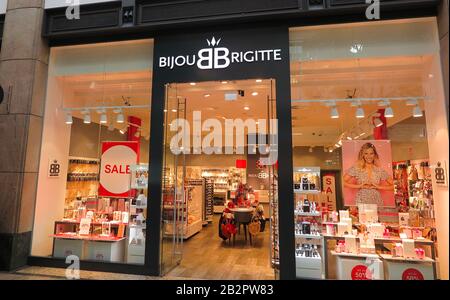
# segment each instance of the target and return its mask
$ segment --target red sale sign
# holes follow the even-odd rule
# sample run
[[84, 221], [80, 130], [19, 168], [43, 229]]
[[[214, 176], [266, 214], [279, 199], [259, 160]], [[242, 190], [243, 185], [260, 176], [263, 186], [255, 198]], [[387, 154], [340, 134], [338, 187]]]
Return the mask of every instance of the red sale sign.
[[129, 196], [131, 175], [130, 169], [130, 165], [133, 165], [137, 163], [139, 159], [139, 144], [135, 141], [129, 141], [125, 142], [102, 142], [102, 151], [101, 164], [100, 177], [99, 196], [114, 197], [125, 197]]
[[322, 183], [322, 187], [323, 193], [326, 197], [322, 197], [322, 207], [327, 207], [328, 211], [335, 211], [336, 209], [336, 179], [334, 175], [332, 174], [326, 174], [323, 176]]
[[413, 268], [409, 268], [404, 271], [402, 275], [402, 280], [424, 280], [424, 277], [422, 273], [418, 270]]
[[354, 267], [351, 272], [351, 276], [352, 280], [369, 280], [371, 279], [370, 272], [368, 272], [368, 267], [364, 265], [358, 265]]

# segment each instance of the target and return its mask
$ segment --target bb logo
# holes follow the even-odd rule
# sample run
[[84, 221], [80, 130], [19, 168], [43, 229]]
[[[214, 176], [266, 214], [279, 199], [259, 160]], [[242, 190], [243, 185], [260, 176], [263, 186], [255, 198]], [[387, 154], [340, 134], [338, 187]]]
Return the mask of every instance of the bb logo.
[[413, 268], [409, 268], [404, 271], [402, 275], [402, 280], [424, 280], [423, 274], [419, 271], [418, 270]]
[[53, 159], [49, 161], [49, 165], [48, 174], [49, 177], [59, 177], [60, 175], [60, 171], [61, 167], [58, 161], [59, 160]]
[[437, 183], [440, 184], [445, 184], [445, 171], [443, 167], [441, 167], [441, 162], [439, 162], [438, 161], [437, 166], [435, 169], [435, 178]]
[[197, 62], [197, 67], [200, 69], [222, 69], [226, 68], [230, 65], [230, 61], [229, 56], [230, 52], [228, 48], [220, 47], [214, 48], [214, 47], [219, 45], [221, 39], [216, 40], [214, 36], [211, 40], [207, 40], [208, 46], [213, 47], [213, 48], [209, 48], [201, 49], [198, 53], [199, 58]]

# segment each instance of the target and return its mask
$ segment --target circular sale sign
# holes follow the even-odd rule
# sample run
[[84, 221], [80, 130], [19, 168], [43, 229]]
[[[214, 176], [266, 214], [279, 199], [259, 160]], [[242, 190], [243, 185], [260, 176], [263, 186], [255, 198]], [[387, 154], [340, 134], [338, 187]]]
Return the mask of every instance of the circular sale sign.
[[367, 266], [363, 265], [358, 265], [354, 267], [351, 272], [351, 276], [352, 280], [369, 280], [369, 278], [367, 276], [368, 270]]
[[130, 165], [136, 164], [137, 160], [137, 154], [134, 149], [126, 145], [117, 144], [109, 147], [102, 153], [100, 176], [100, 183], [103, 196], [120, 196], [128, 192], [130, 188], [130, 177], [131, 179]]
[[424, 280], [424, 277], [422, 273], [418, 270], [413, 268], [409, 268], [404, 271], [402, 275], [402, 280]]

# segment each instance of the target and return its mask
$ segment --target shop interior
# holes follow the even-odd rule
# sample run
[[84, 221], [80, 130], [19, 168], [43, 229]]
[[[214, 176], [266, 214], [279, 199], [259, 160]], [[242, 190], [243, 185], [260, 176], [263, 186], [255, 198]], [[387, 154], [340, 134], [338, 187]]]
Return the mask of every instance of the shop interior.
[[[166, 86], [165, 125], [165, 144], [163, 194], [163, 223], [162, 264], [163, 272], [169, 276], [193, 278], [224, 279], [274, 279], [274, 270], [272, 266], [276, 259], [277, 250], [274, 242], [277, 207], [273, 166], [264, 166], [257, 164], [260, 158], [259, 151], [252, 155], [248, 146], [252, 140], [246, 138], [253, 133], [275, 112], [274, 89], [275, 81], [268, 79], [252, 79], [250, 80], [171, 84]], [[170, 124], [176, 125], [179, 118], [187, 120], [191, 127], [186, 138], [191, 144], [175, 139], [181, 130], [176, 126], [172, 129]], [[226, 122], [240, 120], [253, 122], [254, 129], [250, 127], [228, 130]], [[218, 140], [208, 140], [212, 132], [216, 132]], [[176, 147], [183, 153], [177, 155], [173, 154]], [[182, 232], [178, 236], [174, 229], [178, 226]], [[208, 120], [212, 121], [214, 129], [208, 127]], [[209, 153], [207, 149], [210, 145], [215, 152]], [[195, 125], [204, 130], [195, 131]], [[198, 138], [198, 144], [193, 143]]]
[[[429, 44], [425, 43], [424, 36], [431, 38], [434, 34], [426, 20], [393, 22], [389, 24], [315, 26], [291, 30], [291, 80], [295, 208], [296, 278], [323, 279], [438, 279], [437, 232], [435, 218], [436, 204], [444, 200], [439, 193], [443, 190], [431, 176], [438, 167], [433, 157], [446, 150], [445, 145], [436, 143], [436, 133], [431, 129], [440, 126], [438, 112], [443, 97], [440, 70]], [[387, 177], [370, 187], [372, 191], [359, 187], [361, 194], [351, 195], [353, 175], [360, 184], [359, 174], [352, 174], [346, 161], [355, 164], [358, 160], [358, 147], [371, 142], [373, 152], [378, 149], [380, 164], [383, 159]], [[395, 47], [383, 42], [384, 38], [404, 43]], [[325, 39], [334, 49], [320, 47]], [[376, 199], [372, 195], [380, 193], [381, 197]], [[389, 35], [383, 34], [389, 25]], [[356, 202], [350, 203], [351, 197], [356, 197]], [[381, 190], [384, 185], [390, 194]], [[368, 176], [368, 183], [376, 177]], [[376, 39], [369, 42], [367, 35]], [[413, 37], [404, 34], [414, 32]], [[377, 56], [372, 50], [377, 47]]]

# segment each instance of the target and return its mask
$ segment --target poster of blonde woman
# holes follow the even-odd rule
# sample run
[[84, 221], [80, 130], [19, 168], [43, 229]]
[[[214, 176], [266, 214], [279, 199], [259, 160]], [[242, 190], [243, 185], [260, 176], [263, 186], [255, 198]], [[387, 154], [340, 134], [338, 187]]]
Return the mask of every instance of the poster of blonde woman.
[[376, 204], [380, 207], [395, 207], [393, 179], [391, 145], [389, 140], [356, 140], [354, 141], [343, 141], [342, 148], [343, 164], [344, 206], [354, 206], [360, 204]]

